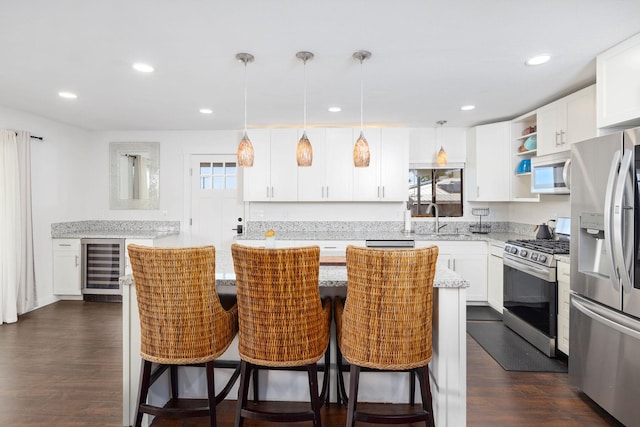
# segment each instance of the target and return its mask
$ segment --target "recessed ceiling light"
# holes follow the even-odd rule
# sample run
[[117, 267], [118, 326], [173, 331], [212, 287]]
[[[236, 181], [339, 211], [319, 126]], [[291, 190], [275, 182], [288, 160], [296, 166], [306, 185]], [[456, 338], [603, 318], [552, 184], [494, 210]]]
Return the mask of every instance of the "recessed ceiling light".
[[532, 66], [544, 64], [550, 60], [550, 55], [544, 54], [542, 55], [538, 55], [530, 58], [524, 63], [527, 65]]
[[202, 108], [198, 111], [200, 111], [200, 113], [205, 114], [212, 114], [214, 110], [206, 108]]
[[328, 110], [330, 112], [341, 112], [341, 107], [335, 106], [331, 106], [333, 107], [329, 107]]
[[61, 91], [63, 92], [59, 92], [58, 95], [63, 98], [70, 99], [76, 99], [77, 97], [77, 95], [73, 93], [69, 92]]
[[475, 106], [473, 105], [465, 105], [459, 108], [463, 111], [469, 111], [475, 109]]
[[145, 73], [150, 73], [154, 71], [154, 67], [148, 64], [142, 63], [134, 63], [132, 67], [136, 70]]

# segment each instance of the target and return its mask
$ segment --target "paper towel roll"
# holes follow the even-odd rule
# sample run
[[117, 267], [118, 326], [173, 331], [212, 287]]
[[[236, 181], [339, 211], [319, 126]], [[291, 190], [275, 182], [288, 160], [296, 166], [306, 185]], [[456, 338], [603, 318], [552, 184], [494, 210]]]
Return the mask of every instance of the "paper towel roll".
[[404, 216], [404, 231], [407, 232], [411, 232], [412, 230], [412, 223], [411, 210], [406, 210]]

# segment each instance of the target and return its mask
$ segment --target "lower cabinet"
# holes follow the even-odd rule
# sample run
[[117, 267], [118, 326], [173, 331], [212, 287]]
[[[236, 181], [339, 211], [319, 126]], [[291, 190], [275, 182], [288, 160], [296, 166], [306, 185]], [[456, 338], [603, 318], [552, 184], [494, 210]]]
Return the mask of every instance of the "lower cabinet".
[[569, 356], [569, 333], [570, 289], [570, 264], [563, 262], [557, 262], [558, 299], [557, 333], [557, 349]]
[[78, 296], [82, 294], [81, 289], [81, 244], [80, 239], [53, 239], [53, 295], [67, 295]]
[[421, 247], [435, 245], [439, 247], [439, 254], [437, 264], [440, 267], [446, 267], [456, 272], [470, 282], [470, 286], [467, 290], [467, 302], [479, 303], [482, 302], [486, 303], [488, 298], [487, 281], [487, 243], [483, 241], [416, 241], [416, 247]]
[[503, 310], [503, 277], [504, 273], [503, 264], [503, 258], [504, 244], [490, 243], [489, 245], [488, 268], [488, 302], [491, 307], [501, 313]]

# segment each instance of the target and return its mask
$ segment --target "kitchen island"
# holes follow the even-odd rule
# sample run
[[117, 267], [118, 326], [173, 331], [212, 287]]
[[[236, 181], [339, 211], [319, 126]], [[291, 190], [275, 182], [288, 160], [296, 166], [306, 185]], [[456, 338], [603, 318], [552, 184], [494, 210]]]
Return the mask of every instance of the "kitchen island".
[[[469, 283], [452, 270], [438, 267], [434, 283], [433, 340], [433, 357], [429, 365], [436, 425], [440, 427], [461, 427], [466, 425], [466, 290]], [[120, 279], [123, 291], [123, 426], [131, 425], [135, 415], [140, 363], [139, 350], [140, 346], [139, 321], [134, 281], [130, 275]], [[364, 373], [361, 377], [359, 401], [405, 403], [409, 401], [409, 376], [401, 373], [380, 372], [376, 373]], [[261, 381], [260, 398], [267, 400], [294, 401], [308, 399], [306, 373], [262, 370], [260, 374]], [[322, 296], [345, 295], [347, 282], [345, 266], [324, 266], [320, 268], [319, 286]], [[216, 286], [220, 294], [235, 293], [235, 277], [230, 253], [218, 252], [216, 256]], [[200, 397], [205, 395], [204, 370], [186, 369], [181, 371], [181, 395], [189, 397]], [[167, 382], [158, 381], [150, 394], [151, 401], [157, 403], [164, 401], [169, 392]], [[331, 377], [330, 399], [336, 402], [335, 335], [331, 341], [332, 348], [330, 373]], [[220, 360], [239, 360], [236, 339]], [[216, 385], [221, 386], [232, 370], [216, 369]], [[237, 384], [228, 396], [234, 399], [237, 395]]]

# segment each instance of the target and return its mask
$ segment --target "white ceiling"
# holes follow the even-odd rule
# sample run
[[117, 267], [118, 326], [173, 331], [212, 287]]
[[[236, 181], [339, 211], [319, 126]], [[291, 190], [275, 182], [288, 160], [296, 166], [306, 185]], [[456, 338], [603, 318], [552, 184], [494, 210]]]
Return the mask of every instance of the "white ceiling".
[[[247, 66], [249, 127], [302, 125], [304, 64], [294, 56], [299, 50], [313, 51], [315, 58], [307, 63], [307, 122], [310, 127], [360, 124], [360, 65], [351, 55], [362, 48], [373, 53], [363, 66], [365, 125], [432, 127], [438, 119], [448, 120], [447, 126], [466, 126], [512, 118], [595, 81], [595, 55], [640, 31], [640, 0], [255, 0], [0, 0], [0, 104], [91, 130], [188, 130], [241, 129], [243, 125], [244, 66], [234, 58], [237, 52], [252, 52], [256, 61]], [[548, 52], [553, 58], [548, 64], [533, 68], [523, 65], [528, 55]], [[136, 60], [154, 64], [156, 73], [144, 75], [130, 68]], [[79, 94], [77, 100], [65, 100], [56, 95], [63, 90]], [[477, 105], [472, 112], [459, 111], [463, 104]], [[342, 113], [328, 113], [328, 106], [342, 106]], [[209, 116], [198, 112], [205, 106], [215, 111]]]

